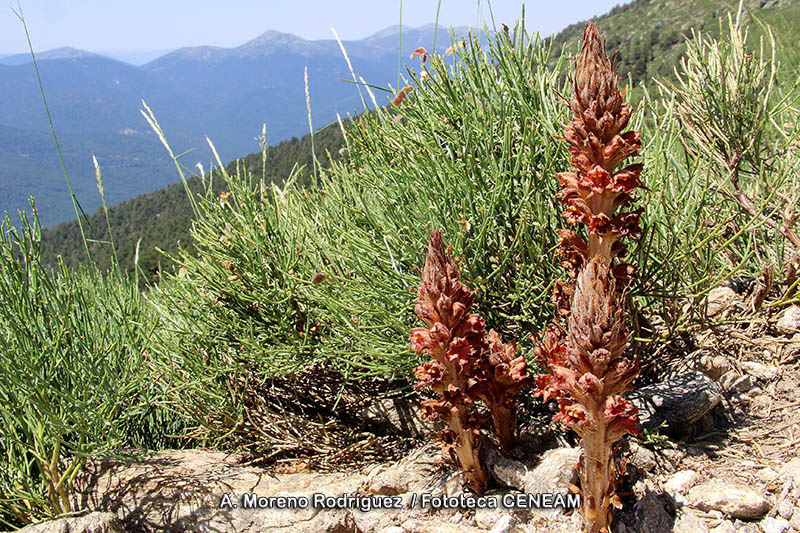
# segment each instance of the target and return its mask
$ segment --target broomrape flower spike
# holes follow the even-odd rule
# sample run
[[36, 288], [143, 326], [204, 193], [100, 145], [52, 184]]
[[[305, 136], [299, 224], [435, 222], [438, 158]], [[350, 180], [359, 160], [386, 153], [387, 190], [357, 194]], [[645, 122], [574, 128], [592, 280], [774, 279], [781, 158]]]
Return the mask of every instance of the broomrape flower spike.
[[484, 321], [478, 314], [470, 313], [474, 295], [460, 280], [460, 273], [455, 261], [448, 256], [439, 231], [431, 231], [415, 312], [427, 327], [412, 329], [410, 348], [419, 354], [425, 353], [432, 358], [415, 369], [417, 380], [415, 388], [427, 388], [439, 394], [439, 399], [422, 401], [425, 417], [442, 419], [448, 426], [440, 436], [445, 455], [449, 455], [460, 468], [464, 485], [480, 495], [488, 484], [488, 475], [480, 461], [479, 454], [483, 434], [490, 422], [477, 408], [476, 402], [481, 401], [487, 406], [491, 421], [491, 433], [503, 449], [511, 448], [516, 437], [515, 411], [517, 391], [529, 384], [524, 357], [516, 354], [516, 346], [513, 342], [505, 344], [494, 330], [486, 334]]
[[586, 240], [574, 231], [559, 230], [559, 253], [574, 282], [557, 283], [553, 297], [557, 308], [557, 317], [547, 329], [537, 349], [537, 357], [549, 373], [536, 377], [539, 397], [558, 400], [559, 412], [553, 419], [574, 430], [581, 438], [584, 450], [580, 468], [585, 532], [609, 531], [612, 518], [610, 505], [620, 505], [615, 492], [617, 473], [611, 446], [628, 433], [637, 433], [638, 418], [636, 408], [621, 396], [639, 372], [639, 364], [622, 356], [629, 334], [617, 291], [628, 284], [635, 271], [634, 266], [614, 260], [626, 251], [621, 238], [640, 236], [639, 217], [641, 210], [616, 212], [633, 201], [633, 191], [641, 185], [642, 165], [637, 163], [618, 169], [623, 160], [637, 155], [641, 148], [640, 131], [621, 132], [627, 125], [632, 112], [619, 90], [617, 74], [609, 60], [598, 28], [590, 21], [584, 31], [582, 49], [576, 61], [573, 83], [574, 95], [570, 105], [574, 117], [564, 130], [564, 139], [569, 145], [573, 172], [559, 173], [561, 199], [566, 208], [563, 214], [570, 224], [585, 228]]

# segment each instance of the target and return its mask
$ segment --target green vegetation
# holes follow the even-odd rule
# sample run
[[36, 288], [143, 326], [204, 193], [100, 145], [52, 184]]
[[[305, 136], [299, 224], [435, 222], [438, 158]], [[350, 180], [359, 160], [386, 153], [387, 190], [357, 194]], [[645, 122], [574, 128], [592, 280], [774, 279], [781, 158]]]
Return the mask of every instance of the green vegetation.
[[[193, 215], [191, 205], [182, 184], [174, 184], [164, 189], [132, 199], [109, 208], [108, 215], [121, 267], [130, 276], [134, 275], [136, 255], [138, 246], [138, 267], [142, 275], [140, 282], [156, 282], [163, 267], [173, 271], [165, 254], [174, 255], [180, 246], [189, 251], [194, 248], [190, 233]], [[266, 154], [267, 165], [264, 176], [267, 181], [281, 183], [298, 165], [298, 179], [304, 182], [309, 179], [312, 160], [309, 135], [300, 139], [294, 138], [267, 149]], [[56, 266], [59, 255], [68, 269], [86, 263], [86, 254], [77, 221], [72, 221], [43, 230], [43, 263]], [[100, 270], [108, 270], [113, 262], [104, 211], [100, 208], [87, 218], [84, 228], [90, 241], [90, 251], [94, 262]], [[338, 126], [333, 125], [322, 129], [314, 134], [319, 164], [329, 166], [331, 158], [338, 158], [343, 139]], [[243, 158], [243, 163], [251, 172], [261, 168], [262, 154], [258, 153]], [[188, 180], [189, 189], [197, 194], [203, 190], [201, 177], [193, 177]], [[216, 176], [215, 191], [220, 193], [226, 185]], [[226, 169], [232, 173], [238, 163], [232, 161]]]
[[[317, 173], [293, 167], [297, 162], [311, 164], [310, 139], [297, 140], [185, 182], [157, 196], [132, 202], [91, 219], [90, 238], [108, 242], [108, 220], [123, 268], [118, 270], [106, 242], [91, 242], [94, 256], [110, 268], [80, 267], [82, 243], [74, 241], [66, 264], [55, 259], [55, 243], [74, 239], [65, 225], [42, 246], [39, 226], [3, 224], [0, 252], [0, 449], [0, 521], [12, 526], [66, 511], [65, 496], [84, 459], [128, 445], [154, 449], [175, 443], [166, 436], [180, 434], [201, 445], [243, 446], [263, 455], [316, 454], [323, 448], [298, 442], [311, 438], [305, 428], [355, 424], [336, 409], [354, 383], [369, 391], [409, 388], [416, 359], [409, 349], [408, 331], [415, 325], [414, 299], [429, 229], [440, 228], [453, 256], [464, 258], [462, 280], [477, 292], [474, 310], [503, 335], [520, 339], [520, 353], [530, 357], [533, 338], [552, 313], [552, 283], [567, 274], [554, 260], [556, 230], [565, 226], [555, 172], [568, 166], [569, 153], [558, 139], [569, 112], [559, 95], [567, 94], [564, 60], [552, 60], [549, 47], [518, 32], [502, 33], [482, 51], [475, 42], [460, 49], [451, 68], [436, 54], [408, 79], [415, 88], [402, 102], [352, 120], [341, 134], [338, 124], [315, 134]], [[768, 190], [791, 199], [798, 168], [798, 94], [767, 51], [722, 44], [723, 69], [684, 68], [686, 84], [643, 93], [633, 128], [642, 130], [645, 195], [641, 199], [643, 236], [622, 258], [641, 269], [626, 297], [640, 353], [693, 326], [704, 293], [733, 275], [761, 273], [771, 261], [779, 272], [788, 248], [781, 227], [798, 216], [797, 203], [787, 202], [777, 213], [767, 200], [750, 213], [725, 192], [731, 176], [715, 170], [716, 156], [754, 132], [736, 129], [737, 123], [758, 129], [759, 148], [742, 167], [741, 185], [751, 198]], [[275, 384], [302, 375], [303, 390], [324, 390], [325, 407], [305, 412], [282, 403]], [[687, 119], [692, 110], [720, 118], [708, 132], [715, 149], [704, 151]], [[146, 226], [151, 241], [140, 248], [140, 267], [159, 281], [142, 297], [131, 255]], [[775, 76], [745, 69], [738, 77], [726, 72], [752, 57], [755, 65], [776, 66]], [[700, 65], [711, 65], [713, 46], [690, 45]], [[152, 251], [158, 246], [171, 252], [160, 260]], [[170, 226], [172, 216], [188, 221]], [[160, 261], [176, 267], [159, 269]]]
[[169, 445], [165, 435], [178, 428], [174, 415], [152, 404], [161, 395], [148, 378], [147, 348], [153, 336], [156, 321], [133, 283], [110, 274], [104, 278], [97, 269], [68, 269], [61, 262], [53, 272], [42, 264], [40, 249], [40, 226], [23, 221], [21, 228], [13, 228], [8, 218], [0, 225], [0, 452], [4, 460], [0, 473], [0, 525], [20, 524], [71, 511], [71, 484], [87, 458], [130, 446], [153, 448]]
[[[718, 38], [726, 25], [728, 13], [733, 13], [735, 18], [739, 5], [739, 0], [695, 0], [691, 2], [676, 0], [633, 0], [623, 5], [619, 5], [604, 15], [593, 19], [603, 30], [609, 52], [618, 54], [616, 58], [620, 74], [623, 79], [629, 76], [635, 87], [641, 82], [651, 87], [655, 78], [666, 79], [674, 77], [674, 68], [686, 51], [686, 38], [691, 37], [692, 31], [699, 32]], [[800, 28], [800, 3], [796, 0], [745, 0], [742, 14], [743, 22], [758, 21], [772, 25], [778, 40], [787, 44], [784, 49], [787, 53], [796, 48], [794, 44], [797, 32]], [[578, 22], [569, 26], [552, 38], [553, 60], [559, 57], [562, 49], [569, 55], [577, 53], [584, 22]], [[751, 34], [754, 44], [763, 33], [760, 24], [753, 24]], [[800, 63], [793, 61], [795, 68]]]

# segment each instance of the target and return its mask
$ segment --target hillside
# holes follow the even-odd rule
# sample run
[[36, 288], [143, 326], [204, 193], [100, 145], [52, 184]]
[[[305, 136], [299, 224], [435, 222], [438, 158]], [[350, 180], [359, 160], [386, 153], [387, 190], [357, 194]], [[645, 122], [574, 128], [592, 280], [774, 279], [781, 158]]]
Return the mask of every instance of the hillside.
[[[139, 266], [149, 281], [155, 281], [158, 273], [170, 260], [157, 250], [172, 254], [180, 247], [191, 249], [192, 245], [190, 234], [192, 211], [183, 184], [177, 183], [154, 192], [136, 197], [109, 208], [109, 217], [116, 249], [122, 268], [129, 274], [133, 274], [136, 249], [139, 239]], [[267, 180], [280, 183], [290, 175], [295, 166], [299, 167], [301, 179], [307, 179], [310, 175], [312, 164], [310, 135], [294, 138], [267, 149], [267, 162], [265, 174]], [[46, 264], [55, 265], [60, 254], [67, 266], [74, 267], [87, 260], [77, 222], [71, 221], [43, 230], [43, 257]], [[112, 266], [112, 255], [104, 213], [99, 209], [85, 220], [84, 228], [90, 241], [90, 250], [93, 259], [103, 270]], [[316, 132], [314, 141], [319, 163], [324, 167], [329, 164], [328, 153], [337, 158], [342, 142], [341, 132], [337, 123]], [[242, 159], [248, 168], [260, 175], [262, 165], [261, 153], [253, 153]], [[192, 177], [187, 181], [196, 195], [203, 190], [200, 178]], [[232, 172], [236, 162], [228, 164], [228, 169]]]
[[[736, 14], [739, 4], [738, 0], [634, 0], [624, 5], [619, 5], [606, 14], [593, 20], [606, 31], [608, 52], [616, 52], [620, 72], [624, 78], [629, 75], [635, 86], [640, 82], [650, 83], [653, 78], [669, 78], [673, 76], [673, 69], [685, 51], [684, 39], [693, 30], [718, 35], [720, 23], [725, 21], [728, 13]], [[800, 2], [796, 0], [745, 0], [743, 15], [744, 19], [762, 21], [773, 26], [778, 40], [796, 49], [796, 33], [800, 26]], [[562, 48], [570, 55], [575, 52], [586, 21], [580, 21], [569, 26], [552, 38], [554, 59], [561, 55]], [[751, 26], [751, 36], [754, 40], [763, 33], [757, 22]]]
[[[114, 203], [159, 189], [176, 180], [170, 164], [164, 161], [162, 148], [139, 112], [143, 98], [152, 108], [177, 153], [193, 150], [191, 164], [211, 159], [204, 137], [212, 137], [223, 161], [241, 157], [257, 148], [253, 140], [266, 122], [270, 145], [308, 132], [304, 74], [307, 68], [314, 124], [323, 125], [365, 109], [356, 86], [348, 82], [353, 77], [335, 39], [312, 41], [272, 30], [232, 48], [202, 46], [178, 49], [139, 67], [83, 50], [64, 48], [41, 53], [37, 62], [55, 128], [63, 147], [66, 166], [79, 199], [88, 213], [100, 206], [91, 161], [92, 152], [98, 155], [106, 176], [126, 185], [118, 189], [108, 186], [106, 190]], [[22, 154], [0, 149], [0, 214], [27, 208], [27, 197], [34, 196], [41, 207], [40, 220], [47, 226], [75, 217], [55, 150], [31, 60], [23, 54], [0, 58], [0, 130], [13, 127], [20, 146], [26, 146]], [[388, 28], [364, 39], [343, 42], [357, 75], [379, 88], [397, 84], [397, 28]], [[433, 25], [415, 29], [403, 29], [404, 58], [420, 44], [430, 48], [434, 39]], [[440, 26], [437, 45], [442, 52], [449, 44], [448, 30]], [[111, 168], [100, 157], [124, 162]], [[376, 95], [380, 106], [388, 101], [387, 93]]]

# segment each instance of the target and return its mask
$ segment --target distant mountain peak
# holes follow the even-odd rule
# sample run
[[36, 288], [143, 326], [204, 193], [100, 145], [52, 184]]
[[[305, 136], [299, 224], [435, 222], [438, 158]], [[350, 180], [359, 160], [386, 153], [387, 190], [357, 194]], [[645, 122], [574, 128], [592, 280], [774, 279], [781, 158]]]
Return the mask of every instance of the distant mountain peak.
[[[77, 48], [65, 46], [56, 48], [42, 52], [36, 52], [35, 55], [37, 60], [73, 59], [95, 57], [103, 57], [98, 54]], [[29, 53], [21, 53], [7, 56], [0, 58], [0, 64], [11, 65], [21, 65], [31, 62], [31, 57]]]
[[[383, 38], [390, 37], [399, 33], [401, 28], [399, 25], [391, 25], [367, 37], [365, 40], [369, 41], [370, 40], [382, 39]], [[405, 32], [415, 29], [410, 26], [404, 25], [402, 27], [402, 31]]]
[[285, 33], [274, 30], [269, 30], [238, 47], [239, 49], [260, 48], [287, 45], [292, 45], [307, 42], [303, 39], [293, 34]]

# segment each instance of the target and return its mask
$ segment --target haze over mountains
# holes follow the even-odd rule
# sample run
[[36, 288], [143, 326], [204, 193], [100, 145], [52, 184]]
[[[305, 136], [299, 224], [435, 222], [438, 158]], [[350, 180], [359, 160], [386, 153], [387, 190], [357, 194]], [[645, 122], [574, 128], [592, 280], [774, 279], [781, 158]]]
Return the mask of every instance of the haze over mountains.
[[[262, 124], [266, 123], [269, 145], [309, 132], [304, 85], [304, 69], [308, 69], [313, 120], [315, 128], [364, 109], [356, 85], [345, 81], [353, 78], [335, 39], [312, 41], [271, 30], [235, 48], [203, 46], [177, 49], [139, 67], [95, 53], [66, 47], [37, 54], [37, 62], [58, 138], [77, 197], [88, 214], [99, 205], [91, 157], [94, 152], [101, 164], [108, 202], [113, 204], [177, 181], [176, 173], [164, 150], [139, 113], [142, 98], [151, 106], [176, 153], [197, 149], [182, 159], [188, 167], [211, 158], [203, 137], [210, 136], [225, 162], [255, 151]], [[34, 195], [42, 224], [48, 225], [75, 217], [50, 131], [30, 58], [24, 54], [0, 57], [0, 181], [0, 212], [27, 208], [27, 198]], [[397, 84], [398, 29], [395, 25], [364, 39], [343, 42], [357, 75], [370, 84], [382, 87]], [[417, 46], [433, 47], [434, 25], [402, 29], [402, 55], [404, 63], [416, 64], [407, 58]], [[436, 40], [440, 53], [450, 44], [448, 30], [440, 26]], [[376, 92], [379, 106], [388, 102], [389, 93]], [[457, 35], [465, 35], [467, 28], [455, 28]]]

